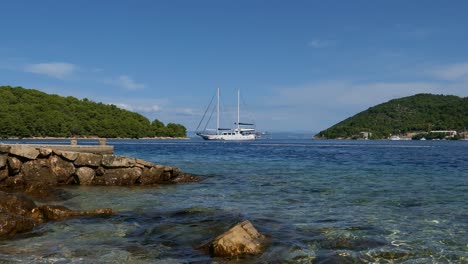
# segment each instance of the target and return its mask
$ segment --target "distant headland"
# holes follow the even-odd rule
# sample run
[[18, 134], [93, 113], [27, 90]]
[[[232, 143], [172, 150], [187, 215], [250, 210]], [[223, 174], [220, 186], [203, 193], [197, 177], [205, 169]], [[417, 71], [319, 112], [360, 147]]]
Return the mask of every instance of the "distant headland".
[[321, 139], [464, 139], [468, 138], [467, 127], [468, 129], [468, 97], [459, 97], [451, 95], [417, 94], [416, 95], [392, 100], [372, 107], [340, 122], [318, 133], [314, 138]]
[[166, 125], [157, 119], [152, 122], [140, 114], [119, 108], [115, 105], [109, 104], [97, 103], [85, 98], [81, 100], [71, 96], [65, 97], [46, 93], [32, 89], [27, 89], [20, 87], [0, 86], [0, 116], [2, 123], [0, 130], [0, 138], [157, 138], [161, 139], [172, 138], [186, 138], [186, 128], [180, 124], [170, 123]]

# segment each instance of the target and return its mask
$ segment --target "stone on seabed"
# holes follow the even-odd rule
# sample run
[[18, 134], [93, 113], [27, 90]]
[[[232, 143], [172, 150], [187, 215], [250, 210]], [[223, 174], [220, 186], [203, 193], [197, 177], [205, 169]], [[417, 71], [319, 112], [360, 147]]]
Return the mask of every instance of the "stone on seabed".
[[262, 252], [265, 247], [266, 243], [266, 238], [257, 231], [250, 221], [245, 221], [236, 225], [221, 235], [215, 238], [212, 242], [208, 244], [209, 251], [212, 256], [219, 257], [230, 257], [239, 256], [247, 254], [257, 254]]

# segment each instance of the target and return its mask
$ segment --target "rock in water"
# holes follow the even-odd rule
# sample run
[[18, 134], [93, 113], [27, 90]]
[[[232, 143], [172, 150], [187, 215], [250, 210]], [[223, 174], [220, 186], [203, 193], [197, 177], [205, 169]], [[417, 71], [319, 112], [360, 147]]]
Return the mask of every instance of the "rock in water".
[[221, 235], [217, 237], [211, 242], [207, 245], [209, 250], [210, 254], [215, 257], [230, 257], [239, 256], [247, 254], [257, 254], [262, 252], [266, 245], [266, 238], [257, 231], [250, 221], [244, 221], [236, 225]]

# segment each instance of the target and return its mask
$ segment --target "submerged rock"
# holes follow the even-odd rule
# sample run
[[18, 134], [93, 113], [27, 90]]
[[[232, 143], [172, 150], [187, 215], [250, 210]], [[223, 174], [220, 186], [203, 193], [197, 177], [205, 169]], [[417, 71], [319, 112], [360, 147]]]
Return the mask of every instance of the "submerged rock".
[[105, 215], [109, 215], [113, 213], [112, 209], [108, 208], [99, 209], [93, 210], [78, 211], [69, 209], [63, 206], [57, 205], [43, 205], [38, 208], [46, 221], [62, 221], [72, 217], [85, 216]]
[[79, 211], [71, 210], [63, 206], [49, 205], [43, 205], [39, 207], [29, 198], [22, 194], [16, 194], [0, 191], [0, 238], [13, 236], [18, 233], [26, 232], [32, 230], [35, 226], [48, 221], [53, 221], [64, 220], [71, 217], [98, 215], [108, 215], [114, 212], [108, 208], [85, 211]]
[[262, 252], [266, 246], [266, 237], [260, 234], [255, 228], [250, 221], [244, 221], [234, 226], [230, 229], [216, 238], [211, 242], [204, 246], [204, 247], [208, 249], [211, 256], [218, 257], [231, 257], [249, 254], [258, 254]]

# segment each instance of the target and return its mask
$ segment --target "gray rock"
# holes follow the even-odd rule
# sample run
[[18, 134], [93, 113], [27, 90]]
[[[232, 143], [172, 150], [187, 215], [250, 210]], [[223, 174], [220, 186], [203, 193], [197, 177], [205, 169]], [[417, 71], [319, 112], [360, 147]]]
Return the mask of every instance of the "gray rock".
[[39, 156], [39, 152], [36, 148], [25, 145], [12, 145], [10, 149], [10, 154], [32, 160], [37, 158]]
[[64, 160], [59, 156], [54, 155], [49, 158], [49, 160], [52, 172], [56, 177], [58, 183], [67, 183], [70, 177], [74, 174], [76, 169], [75, 168], [72, 162]]
[[105, 175], [100, 177], [104, 177], [105, 183], [105, 185], [133, 185], [139, 179], [142, 174], [142, 170], [141, 169], [137, 167], [132, 167], [134, 168], [125, 168], [107, 169]]
[[77, 169], [76, 174], [79, 180], [80, 185], [91, 185], [96, 173], [94, 169], [87, 167], [81, 167]]
[[100, 155], [89, 153], [79, 153], [78, 156], [74, 162], [75, 165], [80, 166], [87, 166], [96, 167], [100, 166], [102, 158], [102, 155]]
[[102, 158], [102, 165], [105, 167], [109, 168], [128, 167], [134, 167], [136, 164], [136, 159], [127, 157], [111, 155], [103, 155]]

